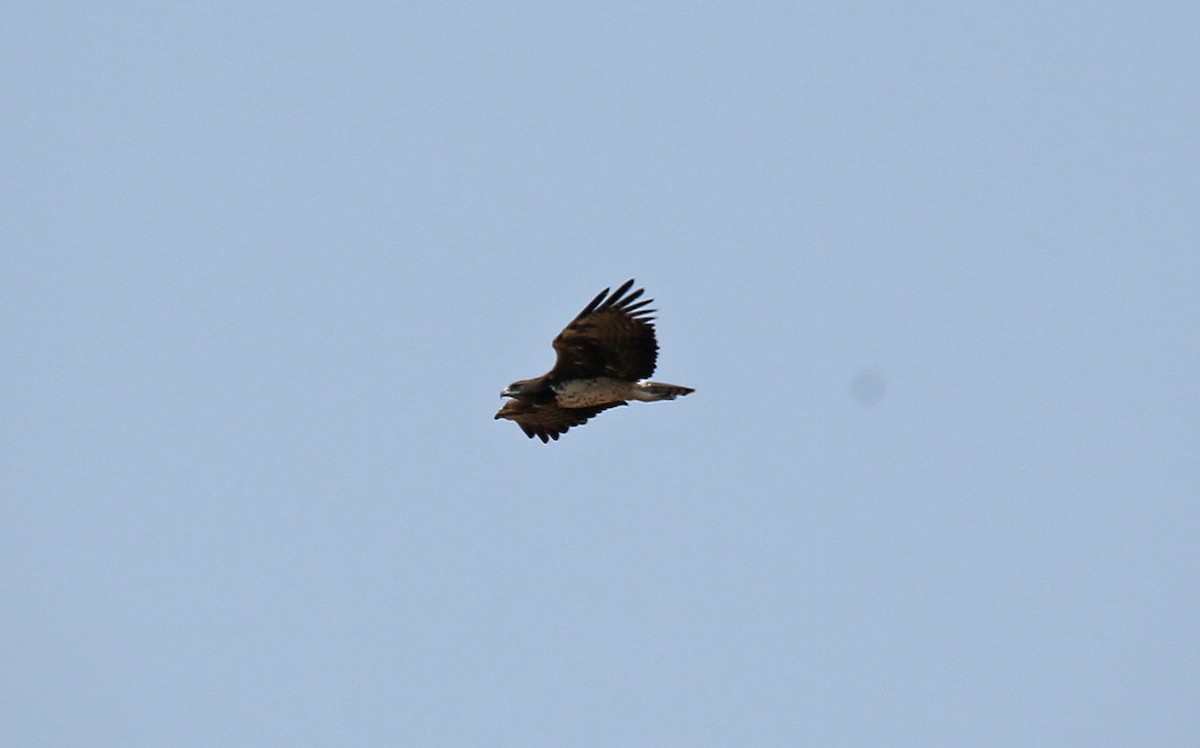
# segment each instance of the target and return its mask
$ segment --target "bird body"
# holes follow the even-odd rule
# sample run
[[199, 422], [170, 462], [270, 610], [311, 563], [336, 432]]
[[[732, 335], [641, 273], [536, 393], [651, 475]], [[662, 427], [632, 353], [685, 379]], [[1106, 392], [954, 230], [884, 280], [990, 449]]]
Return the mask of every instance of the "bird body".
[[611, 377], [597, 377], [593, 378], [566, 380], [552, 384], [551, 389], [555, 394], [556, 401], [559, 406], [575, 408], [592, 406], [621, 401], [637, 400], [647, 402], [670, 399], [693, 392], [690, 388], [654, 382], [642, 381], [633, 382]]
[[558, 438], [570, 428], [584, 423], [599, 412], [635, 400], [648, 402], [671, 399], [694, 392], [692, 388], [645, 380], [655, 371], [658, 348], [652, 314], [655, 310], [645, 308], [652, 300], [638, 300], [645, 291], [640, 289], [629, 293], [634, 281], [630, 279], [610, 295], [608, 288], [602, 291], [552, 341], [558, 356], [554, 368], [541, 377], [515, 382], [501, 392], [501, 397], [510, 397], [494, 418], [514, 420], [530, 438], [537, 437], [544, 442]]

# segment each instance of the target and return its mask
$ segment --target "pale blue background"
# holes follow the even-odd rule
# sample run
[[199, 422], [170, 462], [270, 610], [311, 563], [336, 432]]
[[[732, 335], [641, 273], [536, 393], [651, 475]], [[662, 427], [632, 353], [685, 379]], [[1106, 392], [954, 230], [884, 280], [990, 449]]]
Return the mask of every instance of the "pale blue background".
[[[0, 468], [1, 721], [4, 746], [792, 746], [1200, 746], [1200, 8], [1195, 3], [602, 3], [243, 4], [9, 3], [0, 14], [2, 116]], [[547, 446], [492, 418], [503, 385], [550, 368], [552, 335], [598, 291], [634, 275], [658, 301], [662, 379], [698, 388], [690, 398], [610, 412]]]

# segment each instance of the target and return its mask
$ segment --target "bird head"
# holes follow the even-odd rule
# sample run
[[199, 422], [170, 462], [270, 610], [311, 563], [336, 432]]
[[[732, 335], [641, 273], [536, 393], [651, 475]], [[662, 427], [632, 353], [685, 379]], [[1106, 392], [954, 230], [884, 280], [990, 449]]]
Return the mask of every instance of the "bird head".
[[531, 380], [521, 380], [512, 383], [500, 393], [500, 397], [512, 397], [517, 398], [531, 394], [532, 389]]

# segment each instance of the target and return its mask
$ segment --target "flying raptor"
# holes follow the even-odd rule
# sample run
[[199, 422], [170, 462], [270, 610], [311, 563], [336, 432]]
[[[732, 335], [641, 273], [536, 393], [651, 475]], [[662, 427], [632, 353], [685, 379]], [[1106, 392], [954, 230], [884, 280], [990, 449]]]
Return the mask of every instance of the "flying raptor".
[[552, 341], [557, 357], [554, 367], [541, 377], [514, 382], [501, 392], [501, 396], [510, 398], [496, 414], [494, 418], [514, 420], [529, 438], [538, 437], [544, 443], [557, 438], [572, 427], [581, 425], [600, 412], [636, 400], [648, 402], [671, 399], [694, 392], [693, 388], [645, 380], [655, 371], [658, 346], [651, 314], [657, 310], [645, 308], [652, 299], [637, 300], [644, 294], [643, 288], [630, 292], [634, 280], [630, 279], [610, 294], [607, 288], [596, 296]]

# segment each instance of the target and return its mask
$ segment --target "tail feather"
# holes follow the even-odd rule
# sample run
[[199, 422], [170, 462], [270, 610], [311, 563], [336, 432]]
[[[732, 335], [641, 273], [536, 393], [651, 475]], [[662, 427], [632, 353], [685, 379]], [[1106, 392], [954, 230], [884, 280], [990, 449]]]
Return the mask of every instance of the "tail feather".
[[689, 394], [695, 391], [693, 388], [658, 382], [642, 382], [638, 388], [643, 397], [638, 398], [646, 401], [671, 400], [677, 397]]

